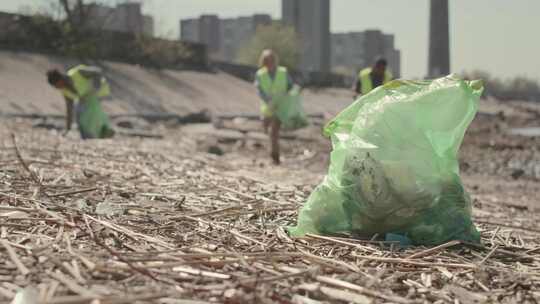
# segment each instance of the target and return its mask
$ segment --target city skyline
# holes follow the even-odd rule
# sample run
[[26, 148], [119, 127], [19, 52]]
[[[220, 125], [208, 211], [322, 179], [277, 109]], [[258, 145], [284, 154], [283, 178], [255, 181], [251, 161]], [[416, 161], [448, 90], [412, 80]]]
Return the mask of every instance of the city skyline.
[[[540, 80], [540, 71], [537, 56], [540, 51], [540, 40], [528, 37], [535, 37], [535, 30], [540, 24], [535, 15], [540, 11], [540, 1], [530, 0], [507, 1], [503, 0], [455, 0], [450, 2], [451, 60], [452, 72], [458, 72], [476, 70], [485, 70], [498, 77], [528, 76]], [[387, 0], [374, 1], [362, 0], [352, 2], [348, 0], [332, 0], [331, 28], [332, 32], [346, 32], [363, 31], [367, 29], [378, 29], [396, 36], [396, 48], [402, 51], [402, 75], [407, 78], [422, 77], [427, 74], [428, 50], [429, 0], [415, 0], [413, 5], [409, 1]], [[196, 17], [202, 14], [218, 13], [220, 17], [234, 17], [259, 13], [268, 13], [274, 18], [281, 18], [281, 0], [258, 0], [256, 4], [249, 0], [182, 0], [178, 1], [154, 0], [145, 0], [144, 5], [144, 13], [153, 15], [156, 20], [156, 32], [175, 38], [179, 37], [178, 23], [180, 19]], [[3, 0], [0, 4], [0, 10], [16, 11], [23, 6], [37, 7], [45, 5], [46, 0]], [[369, 13], [362, 12], [369, 6]]]
[[[208, 48], [208, 54], [212, 60], [233, 63], [243, 63], [239, 57], [240, 52], [255, 35], [257, 27], [277, 22], [295, 27], [304, 43], [302, 47], [305, 51], [300, 53], [313, 55], [317, 53], [308, 50], [317, 49], [316, 44], [321, 46], [330, 45], [329, 49], [320, 52], [315, 56], [303, 57], [295, 68], [305, 72], [333, 72], [355, 77], [362, 68], [374, 62], [376, 58], [383, 57], [387, 59], [389, 71], [396, 77], [401, 77], [401, 57], [400, 50], [395, 49], [394, 43], [395, 39], [394, 35], [375, 30], [369, 30], [360, 32], [332, 33], [325, 37], [322, 31], [306, 31], [312, 24], [311, 12], [315, 9], [313, 7], [283, 7], [283, 13], [285, 17], [281, 20], [272, 18], [267, 14], [260, 14], [230, 18], [221, 18], [217, 15], [202, 15], [198, 18], [180, 19], [180, 40], [205, 44]], [[325, 26], [321, 24], [321, 28]]]

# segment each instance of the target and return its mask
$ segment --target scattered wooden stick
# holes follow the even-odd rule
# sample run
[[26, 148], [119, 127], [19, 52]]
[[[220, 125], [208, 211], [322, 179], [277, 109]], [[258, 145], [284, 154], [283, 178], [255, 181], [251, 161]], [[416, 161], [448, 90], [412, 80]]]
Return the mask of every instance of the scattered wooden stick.
[[428, 249], [424, 251], [413, 254], [407, 257], [406, 259], [410, 260], [414, 259], [431, 255], [444, 250], [444, 249], [456, 246], [461, 244], [462, 242], [458, 240], [454, 240], [444, 244]]
[[57, 197], [68, 196], [83, 193], [89, 192], [97, 190], [97, 188], [95, 187], [90, 187], [92, 188], [87, 188], [78, 190], [63, 192], [58, 193], [54, 194], [49, 194], [49, 197], [54, 198], [52, 197]]
[[361, 294], [357, 293], [350, 292], [345, 290], [327, 287], [323, 286], [319, 283], [314, 283], [312, 284], [303, 284], [298, 287], [298, 289], [303, 290], [314, 293], [318, 291], [334, 300], [341, 301], [349, 303], [364, 304], [369, 304], [373, 303], [373, 299]]
[[478, 266], [471, 264], [445, 263], [425, 262], [421, 262], [413, 260], [402, 259], [398, 258], [385, 258], [379, 257], [365, 256], [359, 255], [353, 252], [352, 255], [359, 259], [363, 259], [369, 261], [393, 264], [400, 264], [414, 266], [431, 268], [432, 267], [440, 267], [455, 268], [472, 269], [476, 269]]
[[175, 247], [171, 245], [156, 238], [146, 235], [134, 232], [124, 227], [121, 227], [114, 224], [99, 220], [89, 215], [85, 215], [85, 217], [110, 229], [117, 231], [136, 241], [139, 241], [138, 238], [141, 238], [148, 242], [150, 242], [165, 248], [171, 249]]
[[[92, 300], [96, 300], [100, 303], [109, 304], [127, 304], [134, 303], [140, 301], [147, 301], [156, 300], [168, 297], [173, 295], [167, 293], [158, 293], [154, 294], [147, 294], [131, 296], [121, 297], [122, 298], [116, 297], [94, 296], [65, 296], [61, 297], [53, 298], [47, 301], [46, 304], [84, 304], [93, 303]], [[176, 301], [174, 303], [182, 303]], [[190, 304], [187, 301], [186, 304]]]
[[485, 257], [479, 264], [480, 265], [484, 264], [497, 250], [499, 247], [499, 245], [495, 245], [494, 247]]
[[538, 233], [540, 233], [540, 229], [535, 228], [531, 227], [526, 227], [515, 225], [508, 224], [497, 222], [490, 221], [478, 219], [474, 219], [474, 222], [477, 223], [489, 225], [497, 226], [514, 229]]
[[13, 263], [17, 268], [21, 274], [27, 276], [30, 272], [30, 271], [20, 260], [14, 249], [11, 246], [6, 240], [0, 240], [0, 241], [2, 245], [6, 250], [8, 254], [8, 255]]
[[319, 268], [316, 267], [307, 269], [301, 270], [299, 270], [285, 274], [279, 275], [266, 278], [251, 278], [240, 281], [242, 283], [240, 284], [256, 283], [260, 284], [261, 283], [267, 283], [282, 280], [288, 279], [294, 277], [303, 276], [310, 273], [313, 273]]
[[76, 283], [70, 278], [69, 278], [65, 275], [59, 270], [55, 271], [57, 272], [48, 271], [48, 275], [53, 278], [65, 285], [69, 290], [79, 295], [87, 297], [97, 298], [99, 295], [93, 291], [87, 290], [89, 289], [84, 288]]
[[129, 268], [135, 271], [136, 272], [148, 277], [157, 282], [168, 283], [169, 282], [163, 281], [154, 276], [151, 272], [146, 269], [140, 268], [134, 265], [130, 262], [122, 257], [122, 256], [111, 249], [102, 242], [96, 237], [94, 232], [94, 239], [93, 239], [95, 243], [104, 249], [113, 256], [115, 257], [122, 262], [129, 266]]
[[340, 240], [334, 238], [317, 235], [307, 233], [306, 236], [310, 238], [327, 241], [332, 242], [338, 244], [349, 246], [359, 249], [365, 252], [369, 252], [374, 253], [372, 252], [377, 252], [377, 249], [353, 243]]
[[362, 294], [392, 302], [394, 303], [407, 304], [413, 303], [413, 301], [407, 299], [402, 297], [388, 295], [384, 293], [378, 292], [364, 287], [341, 280], [325, 276], [317, 276], [316, 279], [317, 281], [341, 288], [350, 290], [358, 292]]
[[29, 173], [31, 178], [39, 187], [39, 191], [43, 193], [44, 195], [48, 197], [48, 194], [47, 194], [43, 185], [36, 173], [30, 169], [22, 157], [22, 156], [18, 147], [16, 138], [14, 133], [11, 133], [11, 136], [14, 147], [14, 150], [21, 166]]
[[207, 221], [186, 215], [187, 216], [183, 216], [184, 218], [189, 219], [193, 221], [199, 222], [207, 225], [227, 232], [235, 236], [253, 243], [260, 245], [264, 247], [267, 245], [263, 243], [252, 238], [246, 236], [240, 233], [235, 231]]
[[225, 280], [231, 279], [230, 275], [214, 272], [200, 270], [188, 267], [181, 266], [177, 266], [172, 269], [174, 271], [179, 272], [200, 276]]

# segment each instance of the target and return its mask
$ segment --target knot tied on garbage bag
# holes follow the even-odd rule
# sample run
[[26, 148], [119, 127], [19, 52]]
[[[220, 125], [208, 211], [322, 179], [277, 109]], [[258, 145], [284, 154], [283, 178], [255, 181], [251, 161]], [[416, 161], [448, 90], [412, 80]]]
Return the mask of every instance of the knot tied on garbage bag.
[[405, 236], [415, 245], [437, 245], [452, 240], [460, 240], [479, 243], [480, 236], [471, 219], [471, 199], [463, 187], [459, 173], [458, 152], [467, 128], [476, 115], [483, 84], [478, 81], [466, 81], [451, 75], [446, 77], [430, 81], [411, 81], [397, 80], [380, 87], [357, 100], [326, 125], [325, 134], [331, 137], [333, 147], [328, 174], [323, 181], [313, 192], [300, 212], [297, 225], [288, 229], [292, 236], [302, 236], [308, 233], [317, 234], [346, 234], [369, 237], [374, 235], [395, 234]]

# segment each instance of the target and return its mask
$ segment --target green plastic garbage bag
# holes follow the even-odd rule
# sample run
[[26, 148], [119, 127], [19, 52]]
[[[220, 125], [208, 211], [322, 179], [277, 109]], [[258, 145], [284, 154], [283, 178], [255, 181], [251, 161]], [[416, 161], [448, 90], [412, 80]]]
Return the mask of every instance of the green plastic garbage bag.
[[457, 154], [467, 128], [477, 112], [479, 97], [483, 89], [481, 82], [469, 82], [451, 76], [431, 81], [393, 81], [360, 98], [341, 113], [325, 127], [325, 134], [331, 137], [333, 145], [328, 175], [311, 195], [299, 215], [297, 226], [289, 229], [292, 236], [302, 236], [307, 233], [322, 234], [346, 234], [369, 237], [378, 234], [395, 233], [409, 238], [414, 245], [436, 245], [455, 239], [479, 243], [480, 236], [471, 219], [471, 201], [460, 180]]
[[288, 130], [295, 130], [303, 128], [309, 125], [308, 120], [306, 115], [303, 109], [301, 100], [300, 91], [299, 87], [295, 86], [287, 95], [282, 98], [280, 98], [276, 101], [276, 105], [275, 114], [280, 121], [283, 129]]
[[109, 121], [108, 117], [103, 110], [101, 103], [96, 95], [90, 95], [81, 102], [77, 103], [77, 122], [83, 138], [106, 138], [111, 137], [114, 133]]

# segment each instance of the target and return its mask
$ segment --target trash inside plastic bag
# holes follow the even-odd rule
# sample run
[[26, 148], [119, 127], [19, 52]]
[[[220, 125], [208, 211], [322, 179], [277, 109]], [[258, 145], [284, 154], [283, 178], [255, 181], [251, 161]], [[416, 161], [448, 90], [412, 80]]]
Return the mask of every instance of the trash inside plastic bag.
[[471, 201], [461, 182], [457, 154], [467, 128], [477, 112], [479, 97], [483, 89], [481, 82], [469, 82], [451, 76], [431, 81], [393, 81], [360, 98], [341, 113], [325, 127], [325, 133], [332, 138], [333, 148], [328, 175], [312, 194], [300, 212], [297, 226], [288, 230], [294, 236], [302, 236], [307, 233], [322, 234], [348, 234], [368, 237], [390, 233], [407, 237], [415, 245], [436, 245], [455, 239], [479, 243], [480, 236], [471, 219]]
[[296, 86], [285, 97], [277, 99], [276, 104], [275, 114], [280, 121], [283, 129], [288, 130], [295, 130], [303, 128], [309, 125], [308, 120], [306, 115], [303, 109], [301, 99], [300, 92], [300, 88]]

